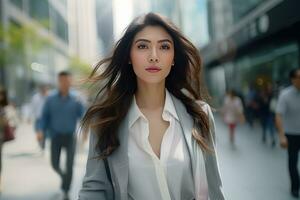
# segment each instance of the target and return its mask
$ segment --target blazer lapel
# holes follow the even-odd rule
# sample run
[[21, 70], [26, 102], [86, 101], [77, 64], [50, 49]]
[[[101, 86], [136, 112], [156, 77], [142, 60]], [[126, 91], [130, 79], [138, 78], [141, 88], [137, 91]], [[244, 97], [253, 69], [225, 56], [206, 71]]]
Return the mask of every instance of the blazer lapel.
[[[177, 98], [172, 95], [171, 96], [173, 101], [180, 123], [184, 136], [188, 149], [189, 154], [192, 162], [193, 162], [194, 159], [192, 159], [193, 152], [192, 145], [192, 135], [191, 133], [194, 125], [193, 120], [187, 112], [185, 106]], [[192, 166], [194, 166], [193, 163], [192, 164]]]
[[[205, 174], [207, 183], [203, 182], [208, 185], [202, 187], [207, 190], [208, 190], [209, 194], [209, 199], [218, 199], [223, 200], [225, 199], [221, 189], [222, 184], [221, 181], [220, 175], [218, 169], [216, 154], [214, 153], [207, 153], [201, 150], [202, 151], [205, 165]], [[193, 121], [189, 114], [187, 112], [184, 105], [176, 97], [172, 96], [173, 102], [177, 112], [184, 134], [187, 144], [191, 158], [193, 158], [192, 156], [194, 152], [192, 146], [193, 148], [192, 136], [191, 132], [193, 127]], [[213, 142], [209, 142], [210, 147], [215, 151], [215, 148]], [[192, 165], [195, 166], [195, 160], [197, 159], [192, 159]], [[208, 199], [204, 195], [204, 199]]]
[[129, 169], [128, 168], [128, 136], [129, 132], [128, 125], [128, 116], [127, 114], [125, 118], [122, 122], [119, 128], [118, 134], [119, 138], [120, 144], [119, 148], [110, 156], [107, 158], [112, 177], [115, 194], [115, 199], [118, 200], [127, 200], [128, 173]]
[[[206, 154], [199, 148], [197, 143], [194, 140], [192, 136], [192, 130], [194, 127], [194, 123], [192, 118], [187, 112], [185, 107], [181, 101], [176, 98], [177, 97], [172, 96], [174, 105], [184, 134], [184, 136], [188, 149], [191, 160], [192, 173], [194, 178], [201, 178], [201, 177], [205, 178], [205, 180], [203, 179], [200, 183], [198, 180], [194, 180], [195, 184], [196, 188], [197, 187], [195, 192], [197, 196], [197, 199], [208, 199], [208, 192], [207, 194], [208, 189], [206, 171], [206, 167], [207, 163]], [[200, 156], [203, 156], [203, 162]]]

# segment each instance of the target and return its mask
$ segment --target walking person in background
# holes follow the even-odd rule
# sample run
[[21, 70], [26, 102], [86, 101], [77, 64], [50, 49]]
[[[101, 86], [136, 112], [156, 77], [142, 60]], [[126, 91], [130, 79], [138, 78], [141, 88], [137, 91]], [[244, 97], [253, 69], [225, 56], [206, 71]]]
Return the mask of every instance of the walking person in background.
[[6, 91], [2, 88], [0, 88], [0, 191], [1, 193], [2, 184], [1, 186], [1, 181], [2, 163], [2, 149], [4, 141], [4, 128], [6, 123], [8, 123], [7, 116], [6, 118], [5, 108], [8, 104], [8, 101]]
[[[64, 198], [65, 200], [69, 199], [68, 194], [70, 188], [73, 172], [73, 166], [76, 144], [76, 126], [78, 121], [84, 113], [84, 107], [77, 96], [74, 92], [70, 90], [71, 84], [71, 75], [68, 71], [64, 71], [59, 73], [58, 78], [58, 90], [50, 94], [47, 98], [43, 108], [39, 130], [38, 139], [41, 140], [45, 137], [45, 130], [49, 134], [51, 141], [51, 163], [54, 170], [58, 173], [61, 178], [61, 188], [64, 194]], [[66, 167], [64, 172], [60, 167], [60, 162], [61, 150], [64, 148], [66, 151]]]
[[297, 163], [298, 163], [298, 155], [300, 148], [300, 86], [300, 68], [291, 70], [289, 75], [292, 85], [288, 87], [282, 91], [279, 97], [277, 106], [276, 111], [276, 123], [278, 130], [280, 142], [281, 147], [288, 148], [288, 164], [289, 172], [291, 183], [291, 193], [293, 197], [299, 197], [299, 189], [300, 185], [299, 180], [299, 175]]
[[203, 86], [200, 78], [201, 66], [201, 60], [196, 47], [184, 37], [177, 27], [168, 20], [154, 12], [135, 18], [116, 45], [112, 56], [99, 62], [90, 78], [100, 85], [99, 91], [101, 95], [89, 109], [83, 120], [83, 127], [87, 129], [92, 128], [86, 172], [81, 190], [79, 194], [79, 200], [119, 200], [123, 199], [150, 200], [180, 200], [184, 199], [207, 200], [223, 200], [224, 198], [221, 188], [221, 180], [219, 174], [215, 149], [215, 134], [214, 121], [210, 106], [203, 99]]
[[[48, 86], [46, 85], [41, 85], [38, 92], [34, 94], [31, 100], [30, 110], [31, 110], [32, 117], [34, 121], [34, 129], [36, 133], [37, 134], [38, 134], [40, 129], [41, 124], [41, 117], [44, 104], [48, 95]], [[45, 141], [47, 136], [46, 131], [43, 131], [44, 135], [45, 133], [44, 137], [40, 138], [38, 138], [39, 147], [40, 147], [42, 153], [44, 152], [45, 146]]]
[[271, 102], [273, 94], [272, 88], [271, 84], [268, 84], [266, 87], [261, 90], [257, 99], [258, 105], [258, 113], [260, 122], [262, 129], [262, 142], [265, 143], [267, 142], [267, 134], [269, 133], [271, 144], [274, 148], [275, 144], [275, 136], [274, 117], [274, 113], [272, 113], [271, 108]]
[[243, 122], [245, 120], [243, 112], [243, 107], [241, 99], [236, 95], [235, 91], [231, 89], [230, 91], [229, 89], [225, 97], [222, 109], [221, 110], [222, 117], [225, 123], [227, 124], [229, 133], [229, 138], [231, 143], [234, 144], [235, 138], [235, 129], [238, 123]]
[[276, 140], [277, 136], [276, 133], [277, 129], [276, 131], [276, 110], [278, 99], [279, 94], [277, 93], [279, 93], [278, 89], [273, 89], [272, 96], [270, 102], [270, 110], [271, 116], [270, 120], [271, 130], [273, 134], [272, 136], [274, 140], [273, 139], [272, 146], [273, 147], [277, 146], [276, 145]]
[[256, 118], [257, 104], [256, 98], [257, 96], [257, 92], [252, 84], [249, 85], [249, 90], [247, 94], [246, 93], [245, 104], [245, 116], [248, 123], [251, 128], [253, 128], [254, 124], [255, 116]]

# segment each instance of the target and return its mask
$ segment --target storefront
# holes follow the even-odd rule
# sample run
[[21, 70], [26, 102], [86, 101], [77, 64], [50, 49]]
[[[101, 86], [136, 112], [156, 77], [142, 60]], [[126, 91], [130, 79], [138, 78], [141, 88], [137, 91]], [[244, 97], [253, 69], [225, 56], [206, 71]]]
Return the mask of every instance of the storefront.
[[276, 88], [284, 87], [289, 84], [288, 74], [291, 69], [299, 67], [300, 53], [299, 55], [300, 33], [300, 13], [298, 9], [300, 6], [300, 1], [285, 0], [272, 8], [264, 12], [258, 13], [254, 16], [246, 23], [234, 32], [227, 38], [222, 41], [212, 43], [203, 49], [204, 60], [208, 85], [210, 92], [214, 98], [215, 104], [219, 106], [227, 88], [234, 89], [244, 96], [248, 93], [250, 87], [260, 90], [269, 86]]

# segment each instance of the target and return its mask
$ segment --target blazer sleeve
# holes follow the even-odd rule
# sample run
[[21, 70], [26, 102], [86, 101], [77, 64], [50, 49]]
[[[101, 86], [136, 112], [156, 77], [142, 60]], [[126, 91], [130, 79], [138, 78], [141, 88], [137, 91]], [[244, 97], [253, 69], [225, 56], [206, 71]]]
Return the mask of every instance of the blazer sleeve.
[[104, 161], [98, 158], [94, 158], [98, 156], [97, 155], [95, 148], [96, 143], [97, 139], [95, 134], [91, 133], [90, 136], [89, 151], [88, 158], [86, 166], [86, 172], [83, 181], [81, 191], [80, 189], [78, 200], [112, 200], [113, 198], [113, 192], [112, 187], [107, 176], [105, 168]]
[[207, 160], [206, 164], [207, 164], [206, 168], [207, 178], [211, 180], [208, 181], [209, 189], [209, 194], [210, 200], [224, 200], [225, 198], [222, 189], [222, 183], [220, 175], [218, 162], [217, 155], [216, 145], [215, 144], [216, 140], [215, 131], [216, 131], [215, 127], [215, 123], [212, 111], [209, 105], [207, 104], [206, 103], [208, 118], [209, 116], [210, 132], [212, 138], [212, 142], [211, 147], [213, 148], [214, 154], [211, 154], [207, 156]]
[[208, 115], [210, 128], [210, 134], [212, 139], [210, 145], [214, 153], [205, 153], [205, 164], [207, 179], [209, 191], [209, 199], [212, 200], [224, 200], [225, 198], [222, 189], [222, 183], [220, 175], [217, 157], [216, 145], [215, 144], [216, 139], [215, 132], [216, 131], [215, 127], [215, 123], [213, 115], [211, 108], [207, 103], [203, 102], [196, 102], [201, 105], [201, 107], [206, 114]]

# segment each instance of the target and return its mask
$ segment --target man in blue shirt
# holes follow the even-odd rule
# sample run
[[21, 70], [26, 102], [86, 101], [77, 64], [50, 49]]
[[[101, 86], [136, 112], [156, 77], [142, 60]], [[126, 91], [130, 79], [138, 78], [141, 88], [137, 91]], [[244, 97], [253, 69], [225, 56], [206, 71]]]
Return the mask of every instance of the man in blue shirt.
[[[62, 180], [61, 188], [64, 193], [64, 199], [68, 200], [68, 191], [69, 191], [72, 178], [74, 157], [75, 153], [76, 141], [76, 126], [78, 121], [82, 116], [84, 112], [84, 108], [83, 104], [79, 100], [77, 95], [70, 91], [71, 81], [71, 76], [69, 72], [63, 71], [58, 74], [58, 90], [54, 92], [48, 96], [44, 105], [42, 113], [40, 126], [39, 128], [38, 139], [42, 139], [44, 137], [42, 131], [46, 130], [49, 134], [51, 141], [51, 163], [53, 168], [60, 176]], [[61, 152], [61, 148], [65, 148], [66, 152], [66, 163], [65, 172], [61, 169], [59, 164]]]

